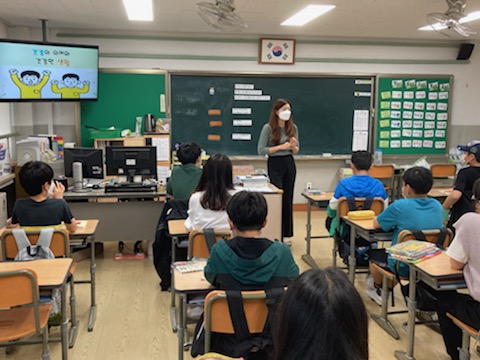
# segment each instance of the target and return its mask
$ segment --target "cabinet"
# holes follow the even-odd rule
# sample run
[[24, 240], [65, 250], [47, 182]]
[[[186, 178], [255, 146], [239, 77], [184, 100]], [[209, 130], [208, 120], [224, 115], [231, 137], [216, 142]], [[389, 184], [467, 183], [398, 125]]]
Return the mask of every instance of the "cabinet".
[[94, 139], [94, 144], [95, 148], [100, 148], [104, 150], [108, 146], [157, 146], [157, 176], [160, 184], [166, 184], [166, 179], [169, 175], [169, 170], [171, 165], [170, 150], [170, 134], [150, 134], [145, 136], [121, 138], [100, 138]]

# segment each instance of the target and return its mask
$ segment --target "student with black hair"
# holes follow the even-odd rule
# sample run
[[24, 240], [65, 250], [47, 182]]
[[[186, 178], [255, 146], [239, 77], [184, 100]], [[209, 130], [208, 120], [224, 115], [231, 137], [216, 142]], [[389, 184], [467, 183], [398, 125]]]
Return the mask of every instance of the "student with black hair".
[[204, 166], [198, 185], [195, 189], [194, 193], [190, 196], [188, 206], [188, 217], [185, 222], [185, 226], [187, 230], [208, 228], [221, 229], [229, 229], [226, 210], [228, 202], [235, 192], [232, 175], [232, 164], [229, 158], [223, 154], [218, 153], [211, 155]]
[[181, 164], [173, 168], [169, 181], [168, 180], [166, 191], [172, 197], [177, 200], [188, 200], [191, 194], [197, 186], [201, 177], [202, 172], [201, 165], [201, 149], [199, 145], [195, 143], [186, 142], [180, 144], [177, 152], [177, 156]]
[[309, 270], [300, 275], [289, 287], [280, 304], [273, 329], [273, 343], [274, 349], [273, 360], [364, 360], [368, 359], [368, 318], [364, 304], [360, 296], [343, 271], [337, 268], [330, 267], [323, 269], [315, 269]]
[[19, 172], [19, 179], [22, 186], [30, 197], [23, 199], [17, 199], [14, 206], [13, 215], [8, 224], [12, 226], [18, 225], [23, 226], [55, 226], [59, 225], [63, 222], [70, 232], [76, 232], [77, 224], [63, 196], [65, 189], [61, 183], [53, 180], [53, 169], [47, 164], [40, 161], [31, 161], [23, 165]]
[[284, 286], [297, 277], [299, 270], [288, 247], [282, 243], [261, 237], [261, 230], [266, 224], [267, 210], [267, 204], [264, 196], [260, 193], [255, 192], [241, 191], [233, 196], [227, 206], [228, 220], [233, 236], [232, 240], [221, 240], [213, 246], [205, 270], [205, 278], [212, 284], [220, 289], [235, 288], [245, 285], [263, 287], [274, 279], [276, 286]]
[[[404, 172], [403, 177], [403, 181], [402, 194], [404, 198], [394, 202], [386, 209], [374, 219], [374, 228], [380, 228], [384, 231], [393, 231], [391, 246], [397, 243], [399, 233], [403, 230], [422, 230], [439, 229], [443, 227], [442, 215], [443, 213], [441, 204], [436, 199], [428, 197], [428, 193], [433, 185], [433, 177], [430, 170], [422, 167], [412, 167]], [[373, 283], [367, 284], [366, 294], [379, 305], [381, 305], [381, 296], [382, 274], [370, 265], [370, 271], [373, 277]], [[383, 249], [371, 250], [370, 256], [370, 260], [392, 272], [396, 273], [396, 260], [392, 259]], [[405, 263], [400, 263], [399, 272], [400, 276], [404, 277], [408, 277], [408, 267]]]
[[368, 172], [372, 165], [372, 156], [370, 152], [366, 151], [354, 151], [351, 156], [350, 168], [353, 170], [353, 176], [340, 180], [330, 201], [327, 210], [327, 216], [332, 219], [329, 230], [330, 236], [334, 235], [338, 220], [337, 213], [337, 207], [338, 199], [342, 197], [362, 197], [369, 198], [380, 197], [384, 199], [386, 208], [388, 205], [388, 197], [383, 183], [379, 180], [371, 177]]

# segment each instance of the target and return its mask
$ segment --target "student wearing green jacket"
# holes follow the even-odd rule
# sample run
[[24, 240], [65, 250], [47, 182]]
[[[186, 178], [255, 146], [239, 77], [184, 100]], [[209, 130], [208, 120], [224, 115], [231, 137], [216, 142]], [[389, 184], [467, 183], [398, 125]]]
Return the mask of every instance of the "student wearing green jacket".
[[177, 152], [177, 156], [182, 165], [175, 166], [172, 171], [170, 178], [167, 184], [167, 193], [176, 200], [188, 200], [191, 194], [198, 184], [202, 173], [201, 164], [201, 149], [199, 145], [195, 143], [185, 142], [187, 143], [181, 143]]

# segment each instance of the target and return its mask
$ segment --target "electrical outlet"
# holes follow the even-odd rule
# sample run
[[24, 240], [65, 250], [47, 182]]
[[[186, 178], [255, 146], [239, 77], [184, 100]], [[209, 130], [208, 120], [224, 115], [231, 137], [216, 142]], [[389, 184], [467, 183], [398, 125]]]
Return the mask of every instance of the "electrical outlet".
[[306, 184], [305, 188], [308, 189], [312, 189], [312, 183], [310, 182], [306, 182]]

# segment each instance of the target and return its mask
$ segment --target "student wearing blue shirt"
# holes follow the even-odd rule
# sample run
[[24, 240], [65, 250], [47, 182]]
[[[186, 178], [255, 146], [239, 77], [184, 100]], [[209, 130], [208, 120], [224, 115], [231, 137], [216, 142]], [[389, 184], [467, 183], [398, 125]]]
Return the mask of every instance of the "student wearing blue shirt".
[[388, 206], [388, 199], [384, 185], [380, 180], [370, 177], [368, 172], [372, 164], [372, 156], [370, 152], [366, 151], [356, 151], [352, 153], [350, 166], [352, 169], [354, 176], [341, 180], [337, 186], [327, 209], [327, 216], [333, 219], [329, 228], [330, 234], [332, 237], [334, 235], [337, 224], [338, 218], [336, 214], [338, 199], [342, 197], [380, 197], [384, 199], [385, 203], [385, 207]]
[[[442, 216], [442, 206], [436, 199], [428, 197], [428, 193], [433, 185], [433, 178], [430, 170], [422, 167], [413, 167], [404, 172], [403, 181], [402, 194], [405, 198], [394, 202], [385, 210], [374, 219], [374, 228], [380, 228], [384, 231], [389, 231], [393, 230], [392, 245], [396, 244], [398, 240], [398, 234], [403, 230], [420, 230], [439, 229], [443, 227]], [[373, 279], [373, 284], [367, 284], [367, 295], [381, 306], [381, 295], [380, 290], [382, 283], [382, 274], [370, 265], [370, 269]], [[371, 262], [374, 262], [390, 271], [395, 272], [395, 267], [396, 261], [386, 254], [383, 248], [371, 252], [370, 256]], [[408, 278], [408, 267], [402, 263], [400, 265], [400, 275]]]

